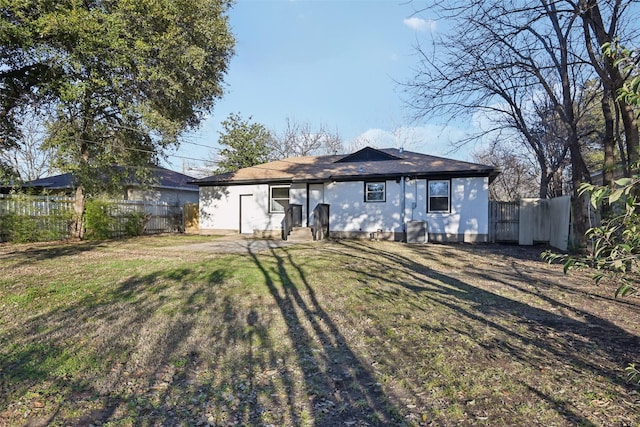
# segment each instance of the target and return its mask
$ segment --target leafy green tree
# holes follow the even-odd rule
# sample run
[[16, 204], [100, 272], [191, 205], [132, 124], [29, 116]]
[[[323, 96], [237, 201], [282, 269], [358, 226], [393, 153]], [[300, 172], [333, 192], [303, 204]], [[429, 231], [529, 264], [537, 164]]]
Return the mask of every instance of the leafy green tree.
[[[548, 251], [543, 254], [543, 258], [550, 262], [563, 261], [565, 273], [573, 269], [591, 268], [594, 272], [593, 279], [598, 283], [602, 282], [615, 286], [615, 297], [636, 296], [640, 295], [640, 199], [637, 195], [640, 191], [640, 174], [616, 180], [612, 186], [597, 186], [590, 184], [583, 184], [579, 190], [580, 194], [589, 194], [592, 205], [597, 208], [606, 203], [609, 207], [607, 214], [600, 225], [587, 230], [586, 237], [592, 244], [592, 249], [584, 255], [561, 255]], [[632, 363], [627, 369], [629, 380], [640, 382], [640, 370]]]
[[581, 195], [589, 194], [592, 205], [597, 209], [605, 202], [611, 207], [607, 217], [603, 218], [601, 224], [588, 230], [586, 236], [593, 244], [592, 248], [587, 254], [570, 256], [554, 254], [546, 251], [544, 257], [551, 261], [563, 260], [565, 272], [574, 269], [589, 267], [595, 269], [593, 277], [596, 282], [605, 281], [616, 285], [615, 296], [622, 296], [640, 294], [640, 278], [638, 274], [640, 270], [640, 217], [638, 211], [640, 207], [640, 201], [634, 193], [640, 188], [640, 174], [615, 180], [613, 188], [584, 183], [579, 190]]
[[[589, 59], [591, 64], [597, 72], [605, 91], [605, 95], [615, 104], [615, 109], [622, 122], [624, 133], [625, 170], [629, 177], [633, 171], [631, 165], [636, 165], [640, 160], [640, 135], [637, 122], [637, 102], [625, 96], [617, 96], [634, 83], [629, 79], [633, 76], [625, 65], [619, 61], [620, 57], [629, 57], [628, 52], [622, 52], [618, 55], [615, 48], [617, 39], [624, 43], [637, 44], [637, 32], [631, 23], [638, 20], [638, 10], [634, 6], [632, 1], [617, 0], [613, 2], [598, 0], [582, 0], [576, 3], [571, 0], [567, 0], [570, 9], [579, 16], [581, 21]], [[605, 143], [612, 151], [614, 142], [611, 135]], [[614, 114], [607, 111], [603, 103], [603, 112], [605, 116]], [[611, 126], [612, 117], [609, 117], [607, 126]], [[605, 159], [605, 168], [611, 167], [612, 163], [607, 164]]]
[[19, 175], [17, 171], [9, 163], [2, 159], [0, 159], [0, 186], [10, 186], [19, 183]]
[[[586, 237], [592, 244], [592, 249], [584, 255], [560, 255], [547, 251], [542, 256], [550, 262], [563, 261], [565, 274], [571, 269], [594, 268], [593, 280], [612, 284], [616, 287], [615, 296], [640, 296], [640, 173], [616, 180], [609, 186], [598, 186], [586, 183], [579, 188], [580, 195], [589, 194], [592, 205], [597, 208], [605, 204], [609, 206], [601, 224], [586, 231]], [[616, 58], [616, 63], [627, 62], [626, 68], [627, 72], [635, 72], [638, 63], [630, 60], [637, 56], [637, 52], [619, 48], [612, 49], [610, 45], [605, 45], [604, 50], [607, 55]], [[631, 79], [631, 84], [623, 86], [618, 92], [618, 99], [623, 99], [640, 107], [640, 78]], [[640, 370], [632, 363], [627, 369], [630, 380], [640, 382]], [[640, 171], [640, 164], [632, 164], [630, 170]]]
[[[609, 206], [601, 225], [588, 230], [585, 237], [594, 243], [592, 250], [584, 256], [564, 256], [546, 253], [545, 257], [550, 260], [564, 260], [565, 272], [573, 268], [592, 267], [596, 269], [594, 279], [598, 282], [605, 278], [617, 285], [615, 293], [617, 297], [632, 294], [640, 294], [640, 227], [640, 218], [638, 210], [640, 206], [640, 174], [636, 174], [616, 180], [610, 185], [599, 186], [587, 183], [581, 185], [579, 191], [580, 195], [588, 194], [592, 205], [599, 209], [603, 204]], [[626, 62], [626, 72], [633, 72], [637, 65], [632, 59], [637, 56], [636, 52], [619, 47], [615, 48], [605, 44], [604, 49], [606, 55], [616, 58], [616, 65]], [[636, 78], [618, 92], [618, 97], [640, 106], [640, 78]], [[631, 170], [638, 170], [640, 165], [631, 165]]]
[[244, 120], [239, 113], [231, 113], [228, 118], [221, 122], [224, 129], [221, 133], [217, 143], [223, 147], [219, 153], [219, 157], [217, 161], [218, 166], [215, 173], [224, 173], [237, 171], [239, 169], [253, 166], [269, 161], [270, 147], [273, 137], [263, 124], [251, 123], [252, 117]]
[[85, 197], [104, 192], [129, 177], [129, 173], [118, 176], [112, 169], [114, 164], [129, 165], [139, 172], [138, 180], [147, 176], [144, 167], [157, 163], [168, 149], [177, 145], [181, 134], [198, 126], [223, 93], [223, 79], [233, 52], [234, 41], [226, 14], [231, 2], [227, 0], [62, 0], [54, 2], [41, 0], [4, 0], [0, 9], [0, 92], [3, 96], [0, 113], [0, 142], [6, 145], [14, 142], [18, 135], [20, 112], [26, 109], [48, 107], [54, 114], [48, 129], [46, 145], [56, 151], [55, 168], [74, 173], [78, 180], [74, 234], [82, 238]]

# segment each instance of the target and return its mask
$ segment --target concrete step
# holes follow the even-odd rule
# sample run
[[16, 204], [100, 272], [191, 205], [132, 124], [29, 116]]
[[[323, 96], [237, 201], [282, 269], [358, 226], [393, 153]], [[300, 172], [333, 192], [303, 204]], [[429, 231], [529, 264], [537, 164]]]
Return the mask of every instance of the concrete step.
[[293, 242], [309, 242], [313, 241], [313, 238], [311, 228], [307, 227], [294, 227], [291, 231], [286, 241]]

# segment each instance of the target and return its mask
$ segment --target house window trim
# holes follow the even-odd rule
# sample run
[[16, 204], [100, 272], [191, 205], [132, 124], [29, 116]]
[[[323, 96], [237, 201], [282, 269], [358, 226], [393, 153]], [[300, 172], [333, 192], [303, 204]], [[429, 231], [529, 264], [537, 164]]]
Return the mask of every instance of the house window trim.
[[[284, 214], [286, 210], [286, 206], [283, 210], [273, 210], [273, 200], [287, 200], [287, 207], [290, 203], [291, 197], [291, 184], [270, 184], [268, 192], [268, 205], [269, 209], [268, 210], [270, 214]], [[275, 188], [286, 188], [289, 192], [287, 199], [281, 198], [276, 198], [274, 199], [272, 191]]]
[[[365, 181], [364, 184], [364, 202], [367, 203], [385, 203], [386, 201], [386, 181]], [[369, 200], [368, 194], [369, 196], [368, 185], [370, 184], [382, 184], [383, 188], [382, 192], [383, 198], [382, 200]], [[372, 193], [379, 193], [377, 192], [371, 192]]]
[[[447, 213], [451, 213], [451, 179], [432, 179], [427, 181], [427, 213], [443, 214]], [[432, 197], [430, 193], [430, 184], [433, 182], [445, 182], [448, 184], [447, 205], [447, 210], [435, 210], [431, 209], [431, 199]], [[444, 197], [442, 196], [433, 196], [436, 197]]]

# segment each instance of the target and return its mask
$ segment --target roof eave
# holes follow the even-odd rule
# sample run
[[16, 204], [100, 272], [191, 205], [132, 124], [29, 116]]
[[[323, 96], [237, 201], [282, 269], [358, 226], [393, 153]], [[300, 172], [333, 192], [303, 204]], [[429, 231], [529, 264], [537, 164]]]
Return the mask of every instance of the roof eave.
[[228, 186], [279, 183], [318, 183], [332, 181], [356, 181], [381, 179], [390, 180], [398, 180], [403, 177], [409, 177], [419, 179], [435, 179], [440, 178], [445, 179], [459, 177], [485, 177], [494, 178], [499, 173], [493, 168], [468, 171], [421, 171], [401, 172], [378, 174], [331, 175], [318, 177], [310, 177], [293, 178], [289, 177], [275, 178], [245, 179], [219, 180], [208, 180], [204, 179], [190, 182], [200, 186]]

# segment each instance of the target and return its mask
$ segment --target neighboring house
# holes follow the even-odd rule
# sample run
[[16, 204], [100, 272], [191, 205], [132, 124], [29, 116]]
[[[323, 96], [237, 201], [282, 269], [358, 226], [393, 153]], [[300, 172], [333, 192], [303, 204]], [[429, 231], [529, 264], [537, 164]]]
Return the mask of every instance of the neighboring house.
[[[601, 169], [594, 172], [590, 173], [591, 183], [595, 185], [602, 186], [604, 179], [604, 173], [602, 169]], [[625, 164], [619, 163], [614, 166], [613, 172], [613, 179], [616, 180], [621, 178], [625, 176]]]
[[[154, 202], [164, 202], [172, 204], [198, 203], [198, 186], [191, 183], [195, 178], [163, 168], [153, 168], [154, 182], [144, 189], [133, 180], [123, 186], [121, 197], [125, 200], [136, 200]], [[67, 173], [26, 182], [22, 185], [22, 189], [30, 189], [37, 193], [43, 193], [73, 196], [77, 184], [73, 174]]]
[[367, 238], [372, 237], [405, 241], [407, 228], [414, 230], [427, 229], [429, 241], [488, 242], [488, 189], [490, 182], [499, 173], [494, 167], [443, 158], [395, 149], [374, 149], [368, 147], [349, 155], [310, 156], [285, 159], [193, 181], [200, 187], [200, 233], [233, 232], [258, 235], [279, 235], [284, 225], [285, 212], [290, 205], [297, 207], [302, 227], [314, 225], [313, 210], [319, 204], [328, 207], [329, 235], [336, 238]]

